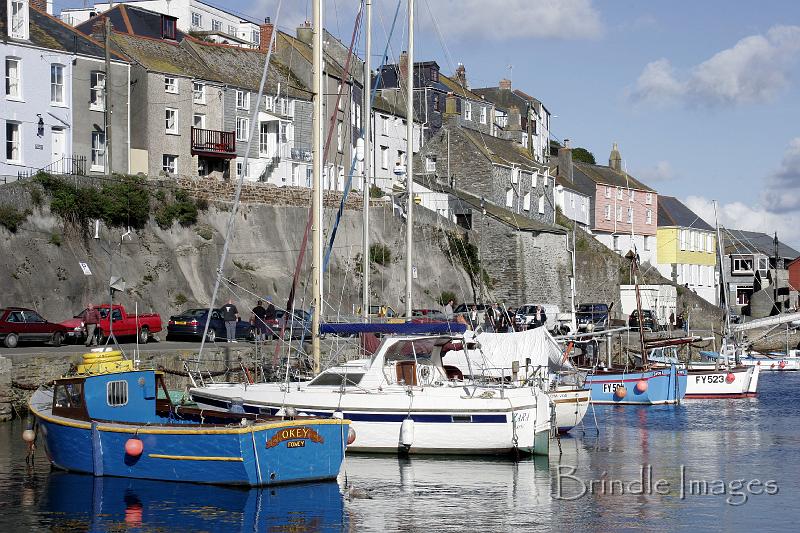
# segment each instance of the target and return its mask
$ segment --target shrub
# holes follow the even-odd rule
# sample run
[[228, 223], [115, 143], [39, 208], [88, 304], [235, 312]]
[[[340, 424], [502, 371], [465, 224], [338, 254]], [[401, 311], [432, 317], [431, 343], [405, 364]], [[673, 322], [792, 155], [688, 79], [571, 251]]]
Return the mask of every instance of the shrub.
[[34, 187], [30, 189], [30, 195], [31, 201], [34, 206], [39, 207], [42, 205], [43, 201], [42, 191], [38, 188]]
[[22, 211], [10, 206], [0, 206], [0, 226], [2, 226], [9, 230], [10, 232], [15, 233], [21, 224], [27, 219], [28, 213], [24, 211]]
[[196, 230], [197, 235], [206, 240], [211, 240], [213, 237], [213, 228], [210, 226], [204, 224], [197, 227]]
[[455, 292], [449, 291], [442, 291], [439, 297], [438, 301], [439, 305], [445, 306], [451, 299], [457, 304]]
[[62, 239], [60, 235], [56, 233], [52, 233], [50, 237], [49, 242], [54, 245], [60, 247], [62, 243]]
[[370, 262], [379, 264], [385, 266], [392, 262], [392, 255], [389, 247], [381, 243], [375, 243], [370, 246]]
[[383, 190], [379, 187], [375, 185], [371, 185], [369, 190], [370, 198], [381, 198], [386, 195], [385, 194]]
[[188, 302], [188, 298], [182, 293], [178, 293], [175, 295], [174, 302], [176, 307], [180, 307], [182, 306]]
[[235, 266], [241, 270], [250, 271], [254, 271], [256, 270], [254, 266], [249, 263], [245, 262], [240, 262], [236, 260], [233, 260], [234, 267]]
[[197, 222], [200, 206], [207, 207], [207, 202], [205, 201], [198, 203], [185, 190], [176, 190], [174, 194], [174, 202], [166, 202], [156, 210], [155, 217], [156, 223], [163, 229], [168, 229], [176, 219], [181, 226], [191, 226]]

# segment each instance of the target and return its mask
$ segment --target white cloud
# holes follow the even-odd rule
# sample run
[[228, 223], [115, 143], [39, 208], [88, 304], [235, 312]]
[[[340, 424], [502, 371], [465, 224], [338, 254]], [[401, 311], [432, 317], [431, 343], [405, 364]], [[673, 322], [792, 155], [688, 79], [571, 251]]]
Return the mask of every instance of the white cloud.
[[680, 80], [668, 59], [660, 59], [646, 65], [629, 94], [633, 101], [652, 103], [670, 103], [680, 98], [688, 104], [699, 104], [708, 106], [751, 103], [771, 100], [787, 86], [790, 73], [800, 53], [800, 26], [774, 26], [763, 35], [751, 35], [740, 40], [732, 47], [721, 51], [692, 68]]
[[592, 4], [592, 0], [439, 0], [429, 1], [418, 7], [418, 19], [423, 26], [430, 17], [426, 6], [429, 6], [442, 33], [447, 37], [460, 40], [485, 39], [496, 41], [506, 41], [514, 39], [530, 38], [582, 39], [599, 37], [603, 31], [603, 25], [599, 14]]
[[636, 177], [645, 183], [656, 182], [662, 182], [672, 180], [674, 177], [674, 172], [672, 166], [668, 161], [663, 160], [657, 162], [654, 166], [641, 169], [636, 171]]
[[783, 158], [780, 168], [766, 179], [766, 187], [762, 197], [762, 203], [771, 211], [777, 213], [785, 213], [800, 210], [800, 136], [791, 140]]

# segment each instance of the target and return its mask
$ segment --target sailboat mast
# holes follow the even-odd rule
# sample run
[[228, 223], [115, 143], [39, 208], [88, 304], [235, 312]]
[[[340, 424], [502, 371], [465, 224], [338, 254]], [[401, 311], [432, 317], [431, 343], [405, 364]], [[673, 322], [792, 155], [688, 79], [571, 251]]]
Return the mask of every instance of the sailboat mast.
[[322, 121], [324, 92], [323, 87], [323, 19], [322, 0], [313, 0], [313, 19], [314, 29], [313, 52], [313, 80], [312, 84], [313, 100], [312, 143], [312, 305], [313, 309], [312, 318], [312, 344], [313, 370], [316, 375], [320, 370], [320, 318], [323, 311], [322, 296], [322, 189], [321, 178], [324, 152], [323, 148]]
[[406, 145], [406, 173], [407, 207], [406, 260], [406, 277], [405, 314], [408, 319], [412, 316], [412, 267], [413, 245], [413, 207], [414, 203], [413, 184], [413, 125], [414, 121], [413, 108], [414, 73], [414, 0], [408, 0], [408, 64], [406, 82], [406, 134], [407, 138]]
[[364, 146], [363, 175], [363, 235], [362, 268], [363, 278], [362, 301], [362, 316], [367, 322], [369, 315], [370, 298], [369, 293], [370, 280], [369, 233], [369, 208], [370, 198], [372, 153], [371, 138], [371, 51], [372, 43], [371, 36], [372, 0], [366, 0], [366, 26], [363, 80], [362, 130]]
[[[720, 303], [724, 305], [723, 309], [724, 317], [724, 329], [723, 340], [728, 339], [731, 333], [730, 318], [730, 310], [728, 302], [728, 291], [725, 279], [725, 273], [723, 257], [723, 244], [718, 222], [717, 214], [716, 201], [713, 204], [714, 207], [715, 223], [717, 242], [716, 241], [720, 267], [720, 282], [722, 289], [720, 292], [721, 299]], [[735, 348], [734, 342], [735, 361], [738, 366], [739, 360], [738, 352]]]

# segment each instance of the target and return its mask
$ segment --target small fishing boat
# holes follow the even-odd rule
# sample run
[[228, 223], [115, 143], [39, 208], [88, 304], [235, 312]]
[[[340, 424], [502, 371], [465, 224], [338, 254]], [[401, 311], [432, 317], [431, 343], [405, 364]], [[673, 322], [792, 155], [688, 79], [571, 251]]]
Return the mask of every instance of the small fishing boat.
[[589, 407], [591, 400], [591, 389], [567, 385], [557, 385], [554, 390], [547, 391], [554, 408], [555, 427], [559, 433], [566, 433], [581, 423]]
[[[336, 478], [343, 460], [346, 446], [356, 437], [347, 420], [264, 416], [246, 413], [239, 409], [224, 413], [174, 405], [170, 399], [162, 373], [154, 370], [139, 370], [118, 351], [97, 351], [85, 354], [75, 374], [55, 380], [52, 387], [40, 387], [32, 396], [29, 407], [53, 465], [64, 470], [107, 476], [202, 483], [258, 486]], [[36, 439], [35, 431], [22, 436], [28, 440]]]
[[675, 404], [682, 400], [686, 394], [687, 380], [688, 373], [685, 368], [680, 368], [673, 364], [666, 368], [644, 368], [627, 370], [623, 368], [607, 368], [599, 367], [592, 370], [586, 377], [586, 384], [591, 388], [591, 402], [598, 404], [650, 405], [663, 404]]

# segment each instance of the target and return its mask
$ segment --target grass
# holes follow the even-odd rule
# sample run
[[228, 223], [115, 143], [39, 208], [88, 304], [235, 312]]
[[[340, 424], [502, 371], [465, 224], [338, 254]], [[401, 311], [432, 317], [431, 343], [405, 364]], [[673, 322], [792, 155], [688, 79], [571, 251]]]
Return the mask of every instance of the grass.
[[52, 233], [49, 239], [49, 243], [59, 247], [62, 245], [62, 239], [61, 235], [57, 233]]
[[198, 226], [196, 230], [197, 235], [206, 240], [210, 241], [213, 237], [213, 227], [203, 224]]
[[375, 243], [371, 245], [369, 250], [370, 254], [370, 263], [376, 263], [382, 266], [386, 266], [392, 262], [392, 253], [388, 246], [382, 243]]
[[23, 211], [10, 206], [0, 206], [0, 226], [4, 227], [14, 234], [17, 231], [19, 227], [27, 218], [29, 213], [27, 211]]
[[174, 302], [177, 307], [180, 307], [184, 305], [188, 302], [188, 298], [182, 293], [177, 293], [174, 298]]

